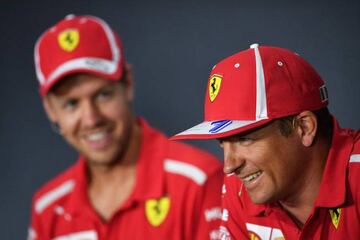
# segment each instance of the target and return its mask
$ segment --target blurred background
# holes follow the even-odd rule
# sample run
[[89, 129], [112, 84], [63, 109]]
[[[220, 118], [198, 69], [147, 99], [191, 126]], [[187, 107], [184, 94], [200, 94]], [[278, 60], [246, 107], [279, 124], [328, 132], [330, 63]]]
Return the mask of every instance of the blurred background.
[[[162, 130], [169, 136], [198, 123], [203, 120], [203, 102], [209, 73], [213, 65], [223, 58], [248, 47], [253, 43], [285, 47], [299, 53], [313, 65], [327, 83], [330, 99], [330, 109], [337, 117], [342, 127], [360, 128], [360, 122], [360, 83], [357, 78], [360, 65], [360, 1], [300, 1], [296, 4], [292, 1], [245, 1], [241, 0], [165, 1], [126, 0], [100, 1], [67, 0], [55, 1], [8, 1], [0, 0], [0, 45], [1, 49], [0, 60], [1, 77], [0, 98], [0, 154], [2, 161], [0, 172], [0, 212], [2, 216], [0, 222], [1, 239], [25, 239], [29, 220], [31, 198], [34, 191], [44, 183], [76, 160], [77, 155], [59, 136], [52, 132], [43, 110], [38, 91], [33, 62], [33, 47], [39, 35], [46, 29], [70, 13], [96, 15], [107, 21], [121, 36], [127, 60], [132, 64], [135, 72], [136, 99], [134, 105], [135, 112], [144, 117], [154, 126]], [[222, 159], [222, 154], [216, 141], [187, 141], [208, 150]]]

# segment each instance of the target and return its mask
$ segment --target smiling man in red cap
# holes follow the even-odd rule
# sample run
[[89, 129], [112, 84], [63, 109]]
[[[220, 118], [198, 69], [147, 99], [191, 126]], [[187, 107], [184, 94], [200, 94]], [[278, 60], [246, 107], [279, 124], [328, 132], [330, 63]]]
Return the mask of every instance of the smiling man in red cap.
[[43, 186], [34, 196], [31, 225], [28, 239], [38, 240], [63, 239], [84, 239], [88, 240], [103, 239], [112, 240], [123, 239], [142, 240], [147, 239], [200, 240], [217, 238], [221, 215], [221, 198], [220, 194], [223, 178], [221, 163], [209, 154], [184, 144], [169, 141], [163, 134], [149, 126], [144, 119], [135, 117], [131, 109], [133, 98], [133, 81], [131, 68], [125, 61], [119, 36], [101, 19], [91, 16], [76, 16], [70, 15], [46, 31], [38, 40], [35, 47], [35, 57], [36, 71], [40, 86], [40, 92], [47, 115], [63, 138], [80, 153], [79, 160], [67, 170]]
[[213, 67], [209, 80], [205, 100], [205, 121], [190, 129], [176, 135], [173, 139], [218, 139], [224, 152], [224, 172], [227, 174], [223, 188], [223, 211], [221, 231], [223, 240], [230, 239], [274, 240], [287, 239], [360, 239], [360, 209], [359, 205], [360, 193], [360, 133], [349, 129], [341, 129], [336, 120], [328, 111], [328, 95], [324, 82], [311, 65], [298, 55], [288, 50], [276, 47], [260, 46], [253, 44], [250, 48], [235, 54], [221, 61]]

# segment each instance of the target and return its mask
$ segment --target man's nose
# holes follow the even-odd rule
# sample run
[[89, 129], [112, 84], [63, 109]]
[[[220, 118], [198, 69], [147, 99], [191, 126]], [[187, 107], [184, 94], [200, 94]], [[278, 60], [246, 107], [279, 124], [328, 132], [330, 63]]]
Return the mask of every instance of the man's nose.
[[98, 125], [102, 118], [102, 117], [101, 113], [99, 109], [93, 102], [89, 101], [85, 103], [84, 103], [82, 111], [82, 121], [84, 125], [85, 126], [89, 127], [93, 127]]
[[243, 167], [245, 160], [241, 153], [241, 149], [235, 143], [228, 141], [229, 142], [225, 141], [222, 144], [222, 146], [224, 154], [224, 166], [223, 170], [225, 174], [230, 174], [232, 173], [239, 168]]

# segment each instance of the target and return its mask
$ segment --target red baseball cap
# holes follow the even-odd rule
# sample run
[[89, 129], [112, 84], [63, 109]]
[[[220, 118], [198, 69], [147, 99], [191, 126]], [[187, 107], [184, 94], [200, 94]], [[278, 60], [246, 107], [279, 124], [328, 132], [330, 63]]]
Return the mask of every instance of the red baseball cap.
[[51, 87], [55, 85], [59, 80], [70, 74], [77, 73], [87, 73], [94, 74], [107, 79], [116, 81], [121, 79], [123, 71], [124, 58], [122, 45], [119, 37], [110, 27], [106, 22], [99, 18], [92, 16], [79, 16], [69, 15], [44, 32], [37, 41], [34, 52], [35, 58], [35, 65], [37, 77], [40, 84], [40, 93], [43, 97], [47, 94]]
[[328, 106], [328, 95], [324, 82], [313, 67], [297, 54], [282, 48], [252, 44], [249, 49], [242, 51], [224, 59], [213, 67], [209, 79], [205, 99], [205, 118], [203, 122], [172, 137], [172, 139], [205, 139], [222, 138], [247, 131], [265, 124], [275, 119], [300, 113], [305, 110], [313, 111]]

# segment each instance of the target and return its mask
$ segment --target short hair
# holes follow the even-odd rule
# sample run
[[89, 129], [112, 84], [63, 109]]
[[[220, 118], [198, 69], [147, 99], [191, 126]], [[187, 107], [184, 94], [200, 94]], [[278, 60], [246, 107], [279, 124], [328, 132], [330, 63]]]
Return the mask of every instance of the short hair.
[[[333, 126], [332, 121], [332, 117], [327, 107], [314, 111], [313, 112], [317, 118], [318, 126], [317, 136], [326, 140], [331, 141], [332, 137]], [[288, 136], [292, 133], [294, 125], [294, 122], [297, 115], [293, 115], [291, 116], [290, 116], [278, 119], [278, 127], [282, 135], [287, 137]]]

